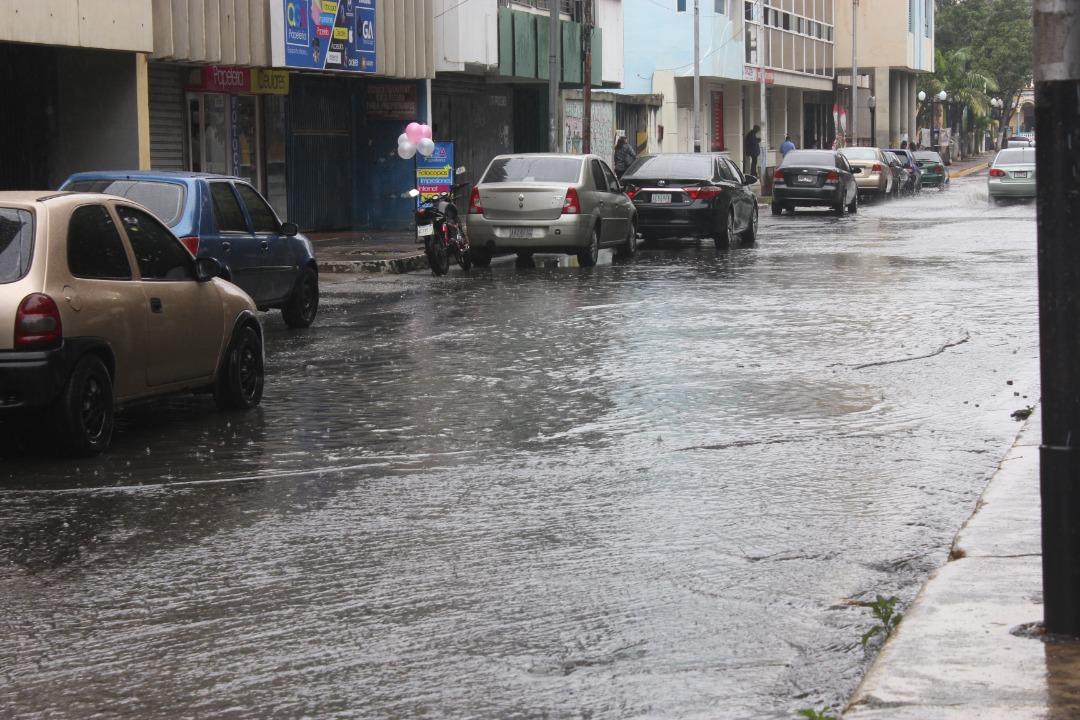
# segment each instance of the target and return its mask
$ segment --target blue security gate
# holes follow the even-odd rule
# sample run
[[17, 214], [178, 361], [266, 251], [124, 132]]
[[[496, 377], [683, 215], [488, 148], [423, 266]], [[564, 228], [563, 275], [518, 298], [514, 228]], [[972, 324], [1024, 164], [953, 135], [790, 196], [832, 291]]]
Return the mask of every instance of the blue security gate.
[[294, 75], [294, 82], [290, 92], [288, 113], [289, 121], [287, 176], [289, 218], [305, 231], [326, 231], [350, 228], [353, 172], [351, 129], [353, 122], [351, 87], [347, 81], [328, 78], [317, 78]]

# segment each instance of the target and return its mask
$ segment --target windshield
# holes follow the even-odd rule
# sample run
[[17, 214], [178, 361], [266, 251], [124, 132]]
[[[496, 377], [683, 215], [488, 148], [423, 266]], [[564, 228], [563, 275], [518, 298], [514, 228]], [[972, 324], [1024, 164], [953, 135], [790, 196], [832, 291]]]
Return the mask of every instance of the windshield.
[[178, 223], [182, 215], [186, 198], [186, 188], [181, 184], [156, 180], [138, 179], [101, 178], [77, 180], [64, 186], [62, 190], [104, 193], [123, 197], [147, 207], [168, 226], [173, 227]]
[[848, 148], [840, 151], [850, 160], [877, 161], [877, 150], [870, 148]]
[[914, 153], [914, 157], [918, 160], [927, 160], [939, 163], [943, 160], [937, 152], [929, 151], [918, 151]]
[[833, 151], [823, 150], [792, 150], [783, 160], [781, 165], [786, 166], [797, 165], [827, 167], [836, 167], [836, 159]]
[[681, 179], [694, 178], [713, 179], [714, 160], [712, 156], [705, 154], [660, 154], [641, 158], [623, 177], [624, 180], [630, 177]]
[[506, 182], [521, 183], [577, 183], [580, 179], [582, 158], [527, 156], [525, 157], [501, 157], [494, 160], [481, 181], [483, 183], [502, 183]]
[[0, 207], [0, 284], [13, 282], [23, 277], [29, 269], [33, 245], [32, 241], [34, 232], [33, 218], [30, 212], [20, 209]]
[[1010, 149], [1000, 151], [993, 165], [1012, 164], [1030, 164], [1035, 162], [1035, 156], [1034, 149], [1022, 148]]

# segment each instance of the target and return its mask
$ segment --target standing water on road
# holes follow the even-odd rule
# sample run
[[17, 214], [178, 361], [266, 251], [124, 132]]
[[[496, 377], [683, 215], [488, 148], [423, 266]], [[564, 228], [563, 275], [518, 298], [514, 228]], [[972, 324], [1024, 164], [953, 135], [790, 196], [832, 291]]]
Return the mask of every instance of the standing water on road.
[[838, 707], [853, 690], [871, 658], [859, 639], [875, 622], [855, 601], [896, 595], [905, 605], [948, 553], [949, 544], [1020, 427], [1009, 414], [1036, 402], [1039, 391], [1034, 205], [986, 206], [985, 179], [970, 177], [946, 192], [869, 206], [844, 219], [813, 211], [762, 219], [759, 243], [717, 252], [709, 242], [642, 248], [634, 261], [585, 269], [541, 262], [532, 270], [497, 261], [485, 270], [348, 280], [324, 277], [320, 320], [307, 332], [292, 332], [267, 314], [267, 388], [261, 409], [241, 415], [218, 415], [207, 398], [182, 399], [136, 409], [123, 416], [111, 452], [94, 460], [53, 461], [11, 451], [0, 470], [0, 704], [6, 716], [464, 718], [790, 718], [801, 708]]

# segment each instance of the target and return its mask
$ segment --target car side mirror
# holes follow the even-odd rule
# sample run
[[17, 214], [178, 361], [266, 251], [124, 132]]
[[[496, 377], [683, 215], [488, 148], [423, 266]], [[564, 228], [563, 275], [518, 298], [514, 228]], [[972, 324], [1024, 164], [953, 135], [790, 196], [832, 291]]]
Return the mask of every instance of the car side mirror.
[[752, 185], [758, 182], [758, 177], [754, 175], [748, 175], [743, 176], [742, 184], [745, 186]]
[[297, 235], [299, 231], [299, 229], [296, 223], [290, 222], [281, 223], [280, 234], [289, 237]]
[[207, 256], [195, 258], [195, 272], [196, 280], [200, 282], [205, 282], [220, 275], [221, 271], [221, 266], [219, 261], [215, 258]]

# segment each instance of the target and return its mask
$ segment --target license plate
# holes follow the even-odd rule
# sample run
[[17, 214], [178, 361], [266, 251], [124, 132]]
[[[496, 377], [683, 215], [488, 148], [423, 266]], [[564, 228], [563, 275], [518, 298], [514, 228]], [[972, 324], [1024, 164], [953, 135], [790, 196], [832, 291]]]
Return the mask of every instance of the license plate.
[[1028, 178], [1028, 171], [1013, 171], [1013, 178]]
[[433, 235], [434, 231], [433, 224], [428, 224], [424, 225], [417, 225], [417, 237], [423, 237]]
[[814, 183], [814, 178], [812, 175], [800, 174], [797, 178], [797, 182], [802, 183]]
[[669, 193], [653, 193], [651, 197], [652, 204], [670, 204], [672, 200], [672, 195]]
[[509, 233], [509, 237], [514, 238], [532, 238], [532, 229], [530, 228], [514, 227], [516, 228], [510, 228]]

